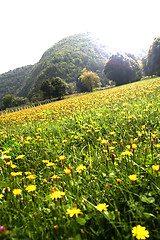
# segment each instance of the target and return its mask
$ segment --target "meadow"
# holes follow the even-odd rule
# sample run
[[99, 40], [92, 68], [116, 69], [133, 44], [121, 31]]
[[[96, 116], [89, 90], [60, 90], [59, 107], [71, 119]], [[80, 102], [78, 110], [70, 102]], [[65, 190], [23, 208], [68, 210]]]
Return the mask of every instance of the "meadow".
[[24, 240], [29, 239], [66, 239], [70, 240], [93, 239], [126, 240], [137, 239], [160, 239], [160, 176], [159, 172], [160, 156], [160, 78], [154, 78], [114, 88], [75, 97], [40, 106], [6, 114], [0, 116], [0, 239]]

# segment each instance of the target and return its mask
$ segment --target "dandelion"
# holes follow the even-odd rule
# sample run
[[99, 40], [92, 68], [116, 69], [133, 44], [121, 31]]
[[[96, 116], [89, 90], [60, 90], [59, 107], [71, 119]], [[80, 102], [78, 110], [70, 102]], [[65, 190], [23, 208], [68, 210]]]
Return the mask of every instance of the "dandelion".
[[133, 236], [137, 238], [138, 239], [143, 239], [146, 240], [144, 239], [149, 238], [149, 231], [145, 229], [145, 227], [140, 226], [142, 225], [138, 225], [132, 228], [132, 232]]
[[54, 174], [51, 178], [53, 179], [51, 180], [55, 180], [61, 178], [59, 176], [55, 175]]
[[107, 203], [101, 203], [103, 204], [98, 204], [96, 207], [96, 209], [100, 211], [107, 210], [107, 206], [108, 207], [110, 206], [105, 204]]
[[121, 179], [117, 179], [117, 181], [119, 184], [122, 180]]
[[69, 175], [71, 172], [71, 170], [67, 168], [64, 170], [66, 175]]
[[17, 196], [21, 194], [22, 190], [20, 189], [15, 189], [12, 191], [15, 196]]
[[66, 193], [58, 190], [54, 190], [52, 193], [52, 194], [49, 195], [53, 201], [54, 199], [57, 200], [57, 198], [62, 198], [63, 194], [64, 196], [65, 194]]
[[78, 171], [82, 171], [86, 169], [86, 167], [82, 164], [80, 165], [75, 169]]
[[20, 155], [16, 157], [16, 160], [19, 160], [24, 158], [26, 156], [24, 155]]
[[5, 196], [3, 194], [0, 194], [0, 199], [1, 199]]
[[43, 163], [48, 164], [49, 162], [49, 160], [42, 160]]
[[59, 160], [62, 160], [62, 162], [65, 158], [65, 156], [61, 155], [60, 157], [59, 155]]
[[152, 169], [156, 172], [160, 171], [159, 170], [159, 165], [152, 165]]
[[54, 166], [55, 164], [51, 162], [49, 162], [45, 165], [48, 167]]
[[37, 177], [35, 176], [31, 174], [32, 175], [28, 175], [26, 178], [30, 180], [33, 180]]
[[35, 191], [36, 189], [36, 185], [30, 185], [26, 187], [25, 190], [27, 190], [29, 192]]
[[128, 176], [131, 181], [134, 182], [137, 180], [137, 175], [135, 174], [130, 175]]
[[80, 209], [78, 209], [75, 205], [75, 207], [71, 209], [67, 209], [67, 210], [66, 214], [70, 215], [70, 217], [76, 216], [77, 218], [78, 214], [83, 214]]

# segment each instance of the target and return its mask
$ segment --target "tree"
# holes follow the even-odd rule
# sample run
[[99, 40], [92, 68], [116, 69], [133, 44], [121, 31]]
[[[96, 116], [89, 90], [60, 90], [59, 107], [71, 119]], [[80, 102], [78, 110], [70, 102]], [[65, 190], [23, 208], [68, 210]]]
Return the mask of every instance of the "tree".
[[91, 71], [88, 71], [85, 69], [81, 71], [83, 72], [82, 75], [80, 77], [80, 83], [82, 83], [78, 85], [81, 85], [81, 91], [86, 92], [92, 92], [94, 88], [95, 88], [101, 85], [100, 79], [98, 75], [95, 73]]
[[138, 61], [136, 59], [134, 55], [134, 57], [130, 54], [122, 55], [118, 53], [116, 55], [112, 55], [105, 64], [104, 71], [107, 77], [108, 78], [116, 83], [116, 85], [121, 85], [136, 81], [140, 80], [141, 76], [141, 72]]
[[12, 94], [8, 94], [9, 95], [5, 95], [3, 98], [3, 105], [5, 109], [8, 108], [23, 105], [21, 104], [26, 104], [28, 101], [28, 99], [23, 97], [16, 97], [13, 95]]
[[51, 84], [53, 88], [52, 91], [52, 96], [54, 97], [58, 97], [60, 99], [62, 99], [60, 98], [66, 94], [67, 85], [66, 82], [59, 77], [55, 77], [57, 78], [53, 78], [51, 81]]
[[52, 98], [50, 97], [57, 98], [57, 96], [60, 100], [62, 96], [66, 94], [67, 85], [61, 78], [57, 77], [56, 78], [52, 78], [52, 80], [51, 81], [47, 80], [43, 81], [40, 87], [41, 92], [42, 91], [45, 98]]
[[53, 94], [53, 87], [50, 81], [48, 80], [44, 80], [41, 85], [40, 88], [41, 91], [43, 92], [44, 98], [51, 98]]
[[146, 57], [146, 59], [145, 57], [142, 62], [143, 64], [143, 68], [145, 76], [146, 75], [156, 75], [160, 76], [160, 37], [156, 37], [153, 42], [149, 49], [148, 53]]
[[9, 108], [12, 107], [12, 103], [15, 97], [14, 95], [10, 94], [6, 95], [5, 95], [2, 100], [3, 100], [3, 104], [5, 108]]

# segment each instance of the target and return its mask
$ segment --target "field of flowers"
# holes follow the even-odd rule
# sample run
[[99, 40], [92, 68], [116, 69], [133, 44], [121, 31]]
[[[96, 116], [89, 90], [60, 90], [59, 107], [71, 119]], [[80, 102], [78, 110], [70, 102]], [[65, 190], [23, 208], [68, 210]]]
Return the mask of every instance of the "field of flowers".
[[128, 240], [135, 239], [160, 239], [160, 176], [159, 172], [160, 156], [160, 78], [154, 78], [149, 80], [142, 81], [127, 85], [84, 95], [12, 113], [0, 115], [0, 239], [26, 240], [31, 239], [66, 239], [70, 240], [91, 239]]

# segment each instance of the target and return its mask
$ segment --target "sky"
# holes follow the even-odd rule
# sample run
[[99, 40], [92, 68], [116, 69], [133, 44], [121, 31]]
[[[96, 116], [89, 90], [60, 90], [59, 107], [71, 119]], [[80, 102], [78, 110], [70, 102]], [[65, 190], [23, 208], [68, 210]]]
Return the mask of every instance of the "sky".
[[148, 47], [151, 45], [155, 37], [160, 36], [160, 19], [159, 14], [160, 0], [154, 0], [84, 0], [0, 0], [0, 74], [16, 68], [32, 64], [34, 64], [39, 61], [43, 53], [57, 42], [66, 37], [78, 33], [91, 32], [100, 39], [107, 45], [115, 51], [125, 51], [133, 53], [141, 48]]

